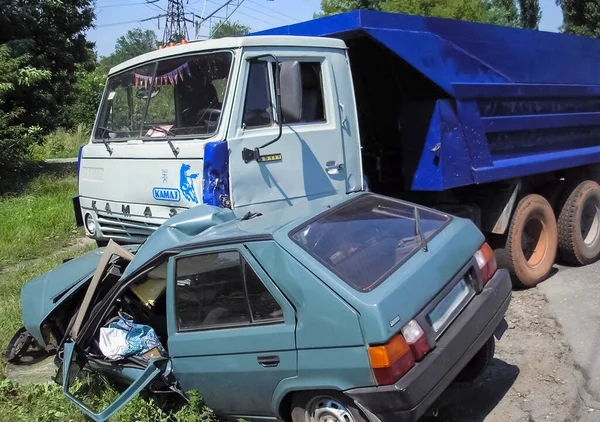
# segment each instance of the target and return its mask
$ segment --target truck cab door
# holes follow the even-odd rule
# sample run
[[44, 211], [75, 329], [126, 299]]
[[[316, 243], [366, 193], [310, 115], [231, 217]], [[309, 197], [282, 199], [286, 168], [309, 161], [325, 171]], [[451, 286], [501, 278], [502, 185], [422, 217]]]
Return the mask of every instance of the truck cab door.
[[[270, 58], [248, 48], [242, 56], [241, 76], [238, 82], [236, 99], [228, 135], [230, 151], [230, 177], [232, 200], [234, 210], [261, 212], [330, 195], [346, 193], [362, 189], [358, 138], [353, 140], [356, 144], [352, 149], [348, 148], [349, 140], [344, 137], [342, 125], [347, 123], [339, 101], [334, 68], [345, 61], [344, 51], [333, 50], [299, 58], [295, 50], [268, 51], [274, 56]], [[280, 135], [276, 95], [276, 77], [277, 73], [274, 57], [279, 61], [282, 84], [289, 82], [289, 71], [297, 71], [299, 87], [300, 113], [296, 116], [284, 116], [280, 139], [266, 146]], [[255, 151], [260, 146], [260, 159], [245, 160], [244, 151]], [[282, 93], [290, 87], [282, 86]]]
[[274, 418], [273, 397], [276, 387], [285, 379], [297, 376], [297, 356], [295, 334], [296, 316], [293, 308], [243, 244], [208, 248], [187, 252], [172, 258], [169, 264], [169, 278], [167, 286], [168, 348], [174, 371], [183, 391], [195, 390], [215, 412], [228, 418]]

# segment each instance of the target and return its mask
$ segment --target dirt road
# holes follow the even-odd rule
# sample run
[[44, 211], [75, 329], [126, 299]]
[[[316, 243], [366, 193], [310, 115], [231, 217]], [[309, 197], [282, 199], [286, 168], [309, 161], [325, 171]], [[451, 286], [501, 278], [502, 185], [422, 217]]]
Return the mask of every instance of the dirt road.
[[562, 329], [553, 315], [544, 295], [537, 289], [513, 291], [513, 300], [506, 317], [509, 327], [501, 341], [497, 342], [496, 357], [486, 374], [474, 386], [452, 386], [440, 398], [422, 422], [481, 422], [498, 422], [569, 421], [600, 422], [600, 410], [584, 389], [585, 379], [574, 362], [570, 349], [563, 336]]

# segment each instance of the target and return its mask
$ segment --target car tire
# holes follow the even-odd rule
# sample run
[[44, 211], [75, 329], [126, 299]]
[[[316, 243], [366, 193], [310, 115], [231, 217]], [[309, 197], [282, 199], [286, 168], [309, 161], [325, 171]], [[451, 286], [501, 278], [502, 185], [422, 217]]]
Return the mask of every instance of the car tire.
[[511, 272], [513, 283], [520, 287], [534, 287], [545, 279], [551, 270], [556, 258], [558, 240], [556, 219], [552, 208], [546, 199], [539, 195], [531, 194], [523, 198], [518, 204], [512, 218], [507, 238], [504, 257], [500, 260], [507, 269]]
[[318, 422], [324, 420], [329, 420], [337, 422], [368, 422], [366, 416], [357, 407], [354, 402], [341, 393], [330, 391], [309, 391], [294, 394], [291, 404], [291, 416], [292, 422]]
[[454, 382], [460, 384], [465, 383], [471, 383], [480, 378], [492, 361], [495, 353], [495, 341], [494, 337], [490, 337], [484, 345], [467, 364], [457, 376]]
[[570, 194], [561, 209], [558, 220], [558, 250], [559, 256], [564, 262], [574, 265], [586, 265], [597, 261], [600, 256], [600, 186], [594, 181], [588, 180], [579, 184]]

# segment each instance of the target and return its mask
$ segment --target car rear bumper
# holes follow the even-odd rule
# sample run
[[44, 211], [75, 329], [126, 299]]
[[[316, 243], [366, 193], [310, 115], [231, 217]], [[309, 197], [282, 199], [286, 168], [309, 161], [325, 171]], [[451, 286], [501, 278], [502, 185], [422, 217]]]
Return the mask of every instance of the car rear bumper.
[[394, 385], [353, 389], [345, 391], [346, 395], [353, 399], [367, 414], [373, 422], [415, 422], [426, 411], [493, 334], [502, 321], [510, 302], [512, 284], [507, 270], [498, 270], [479, 295], [475, 296], [471, 302], [437, 342], [436, 348]]

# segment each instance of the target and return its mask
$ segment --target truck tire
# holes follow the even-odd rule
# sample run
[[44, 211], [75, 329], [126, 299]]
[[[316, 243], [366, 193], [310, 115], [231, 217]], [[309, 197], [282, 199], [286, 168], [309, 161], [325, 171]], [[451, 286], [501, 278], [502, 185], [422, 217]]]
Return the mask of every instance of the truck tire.
[[600, 256], [600, 186], [594, 181], [587, 180], [581, 183], [572, 191], [561, 209], [558, 220], [558, 250], [560, 258], [567, 263], [574, 265], [586, 265], [596, 261]]
[[539, 195], [531, 194], [520, 200], [511, 220], [503, 260], [504, 266], [511, 272], [513, 284], [522, 287], [534, 287], [548, 276], [555, 261], [557, 250], [557, 225], [555, 215], [551, 206], [546, 199]]
[[295, 393], [292, 399], [291, 408], [291, 416], [292, 422], [313, 422], [320, 421], [351, 422], [368, 422], [367, 418], [357, 407], [354, 402], [341, 393], [332, 391], [308, 391]]

